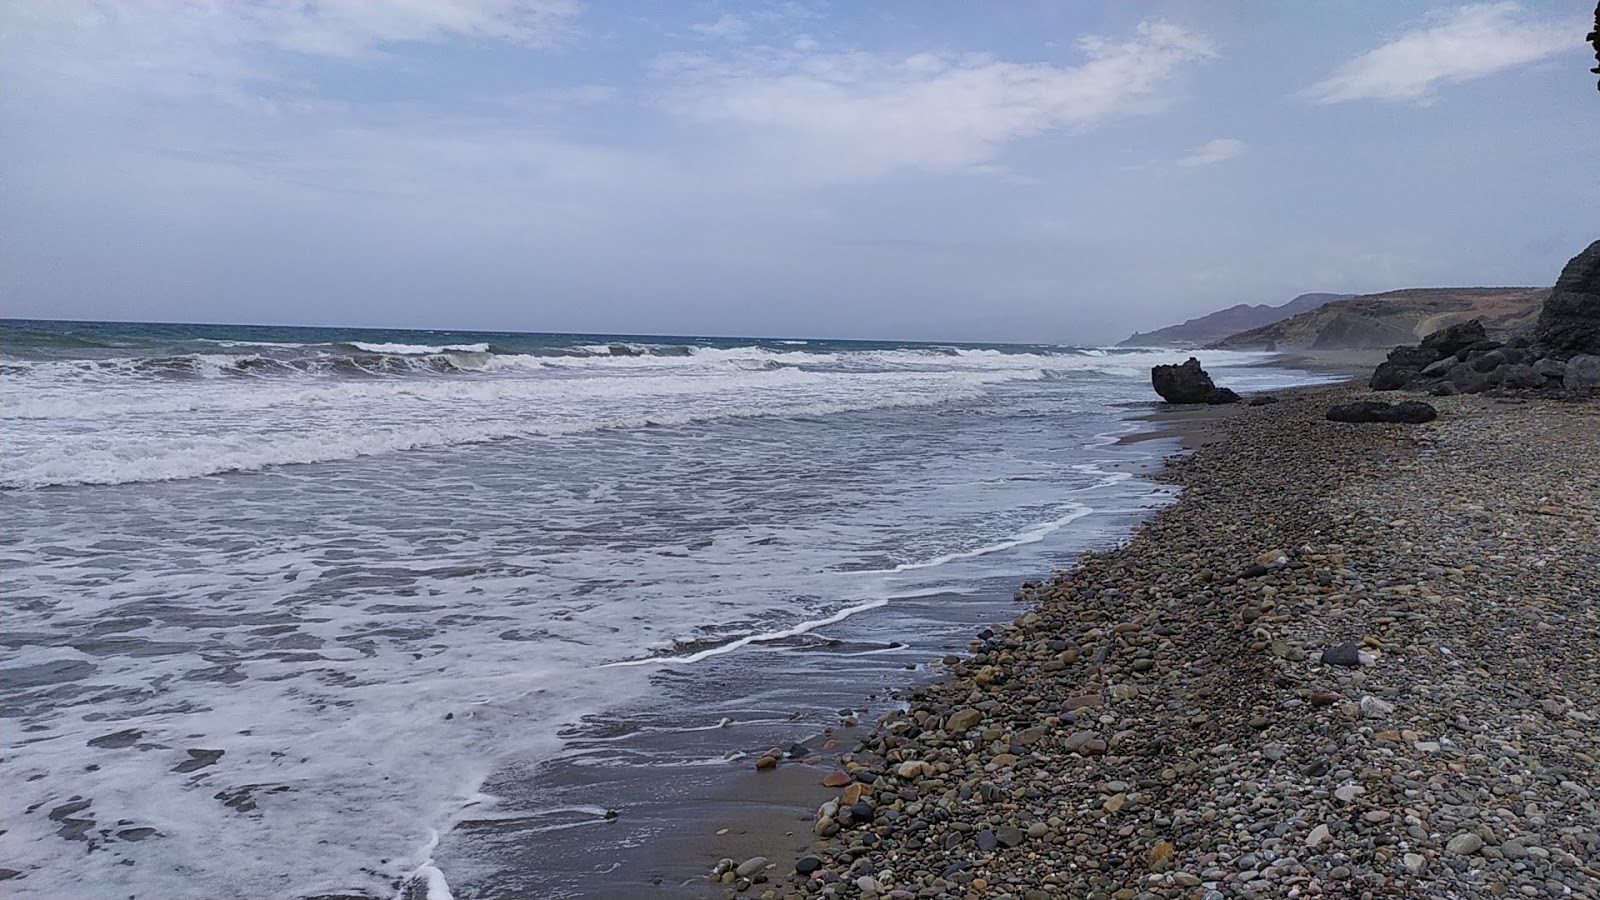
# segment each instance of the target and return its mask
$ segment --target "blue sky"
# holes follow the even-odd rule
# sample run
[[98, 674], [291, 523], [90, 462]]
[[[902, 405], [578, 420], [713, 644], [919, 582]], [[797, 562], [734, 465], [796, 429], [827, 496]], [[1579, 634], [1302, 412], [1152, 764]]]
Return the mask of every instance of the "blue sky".
[[1592, 3], [1191, 2], [589, 2], [537, 0], [8, 0], [0, 13], [0, 308], [8, 316], [645, 333], [791, 335], [960, 340], [1105, 341], [1238, 302], [1280, 302], [1307, 291], [1369, 292], [1410, 286], [1550, 284], [1565, 261], [1600, 233], [1600, 105], [1584, 40]]

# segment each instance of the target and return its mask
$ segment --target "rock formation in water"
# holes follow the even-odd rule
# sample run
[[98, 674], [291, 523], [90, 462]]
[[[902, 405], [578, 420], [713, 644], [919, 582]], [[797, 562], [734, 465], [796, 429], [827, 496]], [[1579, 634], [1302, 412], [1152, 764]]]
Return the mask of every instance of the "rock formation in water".
[[1178, 365], [1159, 365], [1152, 367], [1151, 374], [1153, 388], [1163, 399], [1172, 404], [1206, 404], [1215, 405], [1239, 402], [1239, 396], [1230, 389], [1217, 387], [1196, 358], [1190, 357], [1185, 363]]

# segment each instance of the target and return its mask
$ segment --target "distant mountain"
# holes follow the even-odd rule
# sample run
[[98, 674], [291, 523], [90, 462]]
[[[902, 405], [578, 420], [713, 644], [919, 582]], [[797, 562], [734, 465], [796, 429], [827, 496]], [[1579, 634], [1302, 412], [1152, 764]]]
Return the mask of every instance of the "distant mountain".
[[1440, 288], [1399, 290], [1339, 300], [1282, 320], [1241, 331], [1206, 345], [1212, 349], [1374, 349], [1412, 343], [1439, 328], [1480, 317], [1492, 335], [1502, 337], [1532, 326], [1551, 288], [1504, 287], [1500, 288]]
[[1240, 304], [1174, 325], [1146, 333], [1135, 333], [1117, 346], [1129, 347], [1173, 345], [1199, 346], [1222, 339], [1239, 332], [1270, 324], [1354, 295], [1327, 293], [1306, 293], [1278, 306]]

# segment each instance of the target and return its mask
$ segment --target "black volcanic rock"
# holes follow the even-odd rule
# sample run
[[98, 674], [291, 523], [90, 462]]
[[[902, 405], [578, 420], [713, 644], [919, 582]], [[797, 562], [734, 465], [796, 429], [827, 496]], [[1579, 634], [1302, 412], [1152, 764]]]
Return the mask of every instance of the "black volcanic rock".
[[1416, 424], [1431, 421], [1437, 417], [1437, 412], [1431, 405], [1418, 401], [1406, 401], [1396, 404], [1391, 404], [1381, 401], [1365, 400], [1341, 404], [1331, 407], [1326, 414], [1326, 418], [1331, 421], [1351, 423], [1372, 423], [1376, 422], [1391, 423]]
[[1237, 402], [1240, 397], [1228, 388], [1218, 388], [1196, 358], [1191, 357], [1181, 365], [1158, 365], [1151, 368], [1152, 387], [1166, 402], [1174, 404], [1221, 404]]
[[1386, 361], [1375, 368], [1369, 383], [1370, 388], [1375, 391], [1399, 390], [1407, 387], [1419, 376], [1420, 372], [1419, 368], [1405, 366], [1394, 362]]
[[1596, 241], [1567, 263], [1540, 315], [1533, 336], [1538, 355], [1566, 359], [1579, 354], [1600, 355], [1600, 241]]
[[1454, 355], [1488, 339], [1486, 330], [1481, 319], [1474, 319], [1467, 322], [1460, 323], [1435, 331], [1423, 338], [1420, 347], [1429, 349], [1437, 353], [1439, 357]]

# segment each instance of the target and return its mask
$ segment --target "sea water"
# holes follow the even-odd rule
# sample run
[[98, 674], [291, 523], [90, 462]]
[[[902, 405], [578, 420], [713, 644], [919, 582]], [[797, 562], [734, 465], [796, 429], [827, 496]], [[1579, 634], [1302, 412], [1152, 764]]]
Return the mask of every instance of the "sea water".
[[[4, 751], [0, 889], [7, 897], [295, 898], [334, 894], [388, 897], [412, 875], [463, 898], [560, 894], [573, 878], [507, 848], [505, 837], [592, 824], [640, 799], [573, 782], [577, 769], [649, 767], [665, 772], [738, 765], [740, 735], [674, 738], [851, 697], [917, 676], [908, 670], [1005, 611], [1013, 587], [1117, 539], [1168, 492], [1127, 472], [1138, 452], [1111, 446], [1130, 412], [1149, 405], [1148, 366], [1187, 354], [1075, 347], [32, 322], [0, 320], [0, 725]], [[1218, 381], [1243, 392], [1309, 382], [1314, 376], [1267, 367], [1262, 354], [1199, 353]], [[622, 821], [619, 845], [647, 837]]]

